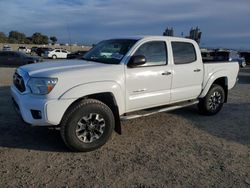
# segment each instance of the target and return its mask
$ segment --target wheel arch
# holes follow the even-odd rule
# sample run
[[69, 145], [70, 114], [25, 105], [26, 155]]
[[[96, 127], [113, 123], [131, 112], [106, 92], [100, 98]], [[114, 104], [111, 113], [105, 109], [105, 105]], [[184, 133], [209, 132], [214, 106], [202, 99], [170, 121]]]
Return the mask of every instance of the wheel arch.
[[227, 102], [228, 94], [228, 81], [227, 77], [219, 77], [221, 78], [217, 78], [213, 83], [214, 84], [220, 85], [224, 90], [225, 94], [225, 98], [224, 102], [226, 103]]
[[227, 76], [218, 75], [216, 76], [211, 76], [202, 92], [200, 96], [198, 97], [201, 98], [205, 97], [208, 92], [213, 84], [215, 84], [219, 85], [224, 89], [225, 95], [225, 101], [223, 102], [227, 102], [228, 94], [228, 80]]
[[91, 95], [84, 96], [76, 100], [68, 107], [63, 116], [71, 109], [71, 107], [78, 103], [78, 102], [83, 100], [86, 99], [95, 99], [100, 101], [107, 105], [111, 110], [113, 113], [115, 120], [115, 131], [119, 134], [121, 134], [121, 124], [120, 120], [119, 109], [116, 100], [114, 96], [111, 92], [102, 92], [104, 93], [89, 94]]

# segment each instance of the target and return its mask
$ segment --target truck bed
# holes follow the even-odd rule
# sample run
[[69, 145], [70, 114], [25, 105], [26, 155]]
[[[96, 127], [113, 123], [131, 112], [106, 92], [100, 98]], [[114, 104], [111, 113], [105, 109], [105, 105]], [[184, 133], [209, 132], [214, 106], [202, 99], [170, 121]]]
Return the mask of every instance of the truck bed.
[[226, 62], [218, 61], [208, 61], [210, 62], [205, 62], [203, 63], [204, 67], [204, 77], [203, 88], [205, 87], [208, 81], [214, 74], [218, 72], [222, 72], [226, 73], [227, 77], [228, 85], [228, 89], [231, 89], [235, 84], [236, 83], [239, 70], [239, 66], [238, 62], [234, 62], [224, 61]]

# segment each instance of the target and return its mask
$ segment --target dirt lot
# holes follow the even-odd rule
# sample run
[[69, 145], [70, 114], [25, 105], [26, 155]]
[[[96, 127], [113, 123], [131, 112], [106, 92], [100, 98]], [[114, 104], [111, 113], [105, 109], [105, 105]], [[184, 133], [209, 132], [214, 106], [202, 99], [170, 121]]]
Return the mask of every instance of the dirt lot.
[[192, 107], [175, 111], [170, 113], [164, 113], [145, 118], [123, 122], [123, 135], [114, 133], [111, 140], [99, 150], [87, 153], [73, 153], [67, 150], [60, 137], [59, 131], [42, 128], [30, 127], [22, 122], [13, 110], [9, 93], [9, 87], [14, 69], [1, 67], [0, 72], [0, 187], [71, 187], [75, 186], [88, 187], [161, 187], [169, 186], [186, 187], [250, 187], [250, 67], [241, 71], [239, 83], [229, 94], [229, 101], [218, 115], [211, 117], [200, 116], [197, 112], [196, 107]]

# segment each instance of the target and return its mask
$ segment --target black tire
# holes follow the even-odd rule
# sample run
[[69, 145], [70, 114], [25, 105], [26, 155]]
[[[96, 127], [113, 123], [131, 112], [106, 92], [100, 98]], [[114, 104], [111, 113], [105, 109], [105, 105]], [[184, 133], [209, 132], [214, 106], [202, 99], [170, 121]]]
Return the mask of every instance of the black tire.
[[201, 113], [205, 115], [214, 115], [218, 113], [222, 108], [225, 100], [225, 92], [222, 86], [215, 84], [213, 84], [207, 94], [204, 98], [200, 99], [198, 106], [200, 113]]
[[[84, 152], [91, 151], [99, 148], [107, 142], [111, 135], [114, 129], [115, 125], [115, 121], [114, 116], [111, 110], [108, 106], [101, 102], [97, 100], [91, 99], [85, 99], [73, 105], [66, 113], [61, 123], [61, 135], [66, 145], [70, 149], [73, 151], [77, 151]], [[98, 121], [94, 126], [95, 126], [92, 131], [90, 127], [92, 125], [93, 121]], [[96, 139], [91, 141], [93, 133]], [[83, 133], [77, 132], [80, 128]], [[93, 119], [92, 117], [94, 113], [96, 117]], [[96, 136], [99, 136], [100, 133], [101, 135], [97, 140]], [[104, 121], [104, 127], [100, 128], [103, 124]], [[80, 127], [79, 123], [82, 125], [81, 129]], [[88, 116], [91, 119], [87, 119]], [[87, 122], [91, 120], [91, 123]], [[97, 117], [98, 114], [98, 119]]]
[[52, 59], [57, 59], [57, 56], [56, 55], [52, 55]]

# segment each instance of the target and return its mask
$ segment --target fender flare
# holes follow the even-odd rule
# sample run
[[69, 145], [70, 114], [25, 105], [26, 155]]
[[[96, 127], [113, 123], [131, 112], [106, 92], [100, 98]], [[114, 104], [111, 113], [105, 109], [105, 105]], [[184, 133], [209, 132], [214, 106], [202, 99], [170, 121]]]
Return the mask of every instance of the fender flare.
[[100, 81], [98, 82], [91, 82], [78, 85], [71, 88], [62, 94], [59, 98], [59, 100], [70, 99], [74, 99], [73, 103], [74, 102], [77, 100], [86, 96], [100, 93], [104, 93], [109, 92], [113, 95], [119, 110], [119, 113], [122, 114], [125, 112], [125, 96], [122, 94], [125, 93], [125, 92], [117, 82], [111, 81]]
[[205, 97], [212, 85], [217, 79], [222, 78], [226, 78], [226, 83], [224, 84], [228, 85], [228, 77], [225, 75], [228, 75], [228, 71], [222, 70], [218, 70], [220, 71], [215, 72], [211, 75], [210, 76], [207, 81], [205, 85], [204, 83], [204, 87], [199, 97], [200, 98], [201, 98]]

